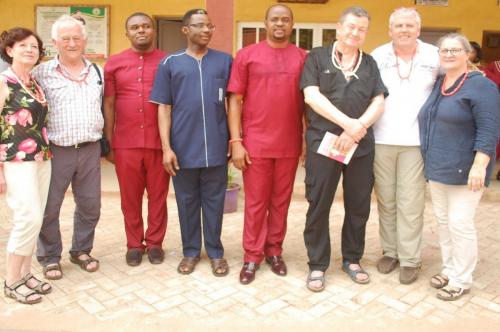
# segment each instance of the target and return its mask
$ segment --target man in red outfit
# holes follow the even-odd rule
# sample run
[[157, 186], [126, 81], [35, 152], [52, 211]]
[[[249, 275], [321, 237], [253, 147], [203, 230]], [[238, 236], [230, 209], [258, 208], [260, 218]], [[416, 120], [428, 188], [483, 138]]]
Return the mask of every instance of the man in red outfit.
[[[110, 162], [115, 163], [116, 172], [120, 188], [121, 206], [124, 217], [127, 246], [126, 263], [131, 266], [138, 266], [146, 248], [151, 264], [160, 264], [164, 258], [162, 246], [167, 224], [167, 215], [166, 200], [168, 192], [169, 178], [162, 165], [162, 154], [157, 117], [157, 105], [149, 102], [149, 94], [152, 88], [155, 72], [160, 61], [166, 54], [154, 47], [154, 37], [155, 31], [151, 17], [143, 13], [134, 13], [126, 19], [126, 35], [131, 44], [131, 48], [111, 57], [107, 62], [104, 69], [105, 83], [105, 137], [112, 137], [112, 152], [106, 157]], [[142, 213], [143, 190], [147, 190], [148, 204], [147, 230], [144, 232]]]
[[256, 271], [264, 257], [274, 273], [283, 277], [287, 272], [285, 263], [282, 258], [282, 246], [286, 231], [286, 221], [299, 157], [302, 151], [302, 142], [303, 96], [299, 88], [299, 81], [306, 55], [305, 51], [288, 42], [293, 28], [293, 14], [289, 7], [279, 4], [271, 6], [267, 11], [265, 19], [266, 33], [266, 40], [247, 47], [239, 51], [233, 63], [228, 89], [230, 93], [228, 117], [229, 121], [231, 152], [234, 165], [243, 171], [243, 176], [245, 195], [245, 211], [243, 236], [244, 264], [240, 274], [240, 283], [247, 284], [254, 280]]

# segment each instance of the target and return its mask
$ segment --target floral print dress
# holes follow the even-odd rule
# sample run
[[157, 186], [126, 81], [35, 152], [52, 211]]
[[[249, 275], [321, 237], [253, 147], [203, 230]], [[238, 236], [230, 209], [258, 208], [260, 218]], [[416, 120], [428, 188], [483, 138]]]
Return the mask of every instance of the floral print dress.
[[47, 119], [48, 113], [47, 104], [42, 96], [41, 100], [36, 98], [34, 93], [30, 93], [19, 81], [14, 75], [10, 75], [10, 69], [0, 74], [2, 79], [6, 82], [9, 92], [2, 110], [0, 114], [0, 162], [11, 161], [42, 161], [50, 159], [51, 155], [47, 133]]

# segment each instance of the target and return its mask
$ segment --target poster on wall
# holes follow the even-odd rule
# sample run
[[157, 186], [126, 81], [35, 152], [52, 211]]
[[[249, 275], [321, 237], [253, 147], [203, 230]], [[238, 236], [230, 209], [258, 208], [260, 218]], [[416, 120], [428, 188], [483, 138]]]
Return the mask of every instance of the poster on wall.
[[417, 5], [423, 5], [440, 6], [448, 6], [448, 0], [416, 0], [415, 3]]
[[87, 35], [87, 42], [85, 52], [86, 57], [90, 59], [104, 59], [108, 57], [109, 49], [109, 6], [101, 5], [86, 6], [80, 5], [71, 6], [57, 5], [46, 6], [44, 5], [37, 5], [35, 9], [35, 21], [36, 31], [43, 41], [47, 57], [54, 57], [57, 53], [55, 48], [52, 44], [51, 31], [52, 25], [58, 17], [64, 14], [71, 15], [85, 24]]

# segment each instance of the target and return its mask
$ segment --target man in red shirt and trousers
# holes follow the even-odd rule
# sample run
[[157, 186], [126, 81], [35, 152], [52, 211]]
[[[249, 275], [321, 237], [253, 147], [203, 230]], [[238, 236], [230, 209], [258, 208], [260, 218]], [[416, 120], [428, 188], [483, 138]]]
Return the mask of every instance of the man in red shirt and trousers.
[[[134, 13], [126, 19], [126, 35], [131, 44], [131, 48], [109, 58], [104, 68], [105, 84], [104, 108], [105, 112], [105, 135], [111, 140], [112, 152], [105, 158], [114, 164], [120, 188], [121, 206], [124, 217], [127, 246], [126, 263], [132, 267], [140, 264], [145, 250], [147, 249], [148, 259], [153, 265], [163, 263], [164, 255], [162, 246], [167, 224], [167, 213], [166, 200], [168, 192], [169, 178], [163, 167], [161, 144], [158, 127], [157, 112], [157, 105], [149, 102], [149, 95], [153, 85], [155, 72], [160, 61], [166, 54], [154, 47], [155, 32], [152, 18], [144, 13]], [[142, 202], [145, 189], [147, 191], [148, 205], [147, 229], [144, 233], [142, 213]]]
[[265, 19], [266, 40], [244, 48], [238, 52], [233, 63], [228, 89], [230, 93], [228, 114], [232, 160], [235, 166], [243, 172], [245, 200], [244, 229], [243, 233], [244, 263], [240, 273], [240, 283], [249, 284], [254, 280], [256, 271], [264, 258], [274, 273], [280, 276], [286, 275], [287, 269], [282, 257], [282, 246], [286, 232], [286, 221], [297, 168], [302, 149], [303, 96], [299, 88], [300, 76], [307, 52], [288, 42], [293, 28], [293, 14], [290, 8], [281, 4], [271, 6], [267, 11]]

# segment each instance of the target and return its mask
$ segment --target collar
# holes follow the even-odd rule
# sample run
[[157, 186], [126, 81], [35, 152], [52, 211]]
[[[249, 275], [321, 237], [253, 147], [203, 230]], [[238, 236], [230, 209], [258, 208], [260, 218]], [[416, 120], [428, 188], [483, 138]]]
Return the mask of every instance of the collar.
[[147, 57], [151, 55], [157, 51], [158, 50], [157, 48], [153, 48], [151, 51], [143, 53], [141, 52], [135, 51], [134, 49], [130, 48], [128, 49], [129, 53], [136, 55], [137, 57], [144, 56], [142, 57]]
[[[82, 61], [84, 62], [84, 68], [80, 74], [81, 75], [87, 73], [92, 65], [92, 64], [89, 60], [84, 57], [82, 57]], [[54, 62], [55, 66], [53, 67], [55, 68], [59, 67], [61, 70], [65, 70], [64, 66], [60, 63], [59, 59], [59, 55], [58, 54], [55, 58], [54, 56]]]
[[[394, 45], [392, 41], [389, 43], [388, 44], [387, 55], [391, 56], [395, 58], [396, 56], [394, 50]], [[416, 57], [421, 51], [422, 46], [422, 40], [421, 42], [418, 38], [417, 40], [417, 46], [415, 54]]]

